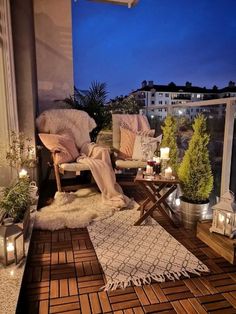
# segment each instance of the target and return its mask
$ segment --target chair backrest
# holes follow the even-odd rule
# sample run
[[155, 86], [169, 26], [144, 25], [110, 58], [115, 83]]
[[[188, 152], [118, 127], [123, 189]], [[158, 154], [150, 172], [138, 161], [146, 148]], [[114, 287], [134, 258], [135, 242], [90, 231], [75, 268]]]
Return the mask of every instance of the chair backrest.
[[53, 109], [42, 112], [38, 118], [37, 116], [36, 123], [39, 132], [43, 133], [60, 134], [71, 134], [73, 137], [77, 147], [80, 149], [85, 142], [90, 142], [90, 137], [89, 133], [96, 127], [96, 124], [93, 118], [92, 118], [84, 111], [72, 109]]
[[129, 126], [132, 131], [137, 132], [135, 131], [150, 130], [150, 126], [146, 116], [138, 114], [112, 114], [112, 123], [113, 143], [113, 147], [117, 150], [119, 150], [120, 146], [120, 127], [122, 122], [126, 122]]

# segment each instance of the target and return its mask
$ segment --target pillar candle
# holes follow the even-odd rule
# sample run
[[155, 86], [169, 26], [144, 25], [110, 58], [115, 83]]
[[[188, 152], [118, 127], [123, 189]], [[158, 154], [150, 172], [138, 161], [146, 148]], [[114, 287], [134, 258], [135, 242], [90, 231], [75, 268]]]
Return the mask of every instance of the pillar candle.
[[171, 179], [172, 175], [172, 171], [171, 167], [169, 167], [165, 169], [165, 176], [167, 179]]
[[162, 148], [160, 148], [161, 158], [162, 159], [168, 159], [169, 158], [169, 154], [170, 148], [166, 147]]

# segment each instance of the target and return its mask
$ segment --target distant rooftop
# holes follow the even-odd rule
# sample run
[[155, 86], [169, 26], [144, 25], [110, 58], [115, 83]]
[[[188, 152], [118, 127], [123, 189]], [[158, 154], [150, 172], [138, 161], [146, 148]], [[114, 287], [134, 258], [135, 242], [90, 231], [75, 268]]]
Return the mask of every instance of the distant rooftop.
[[193, 86], [190, 82], [186, 82], [186, 84], [184, 85], [176, 85], [175, 83], [171, 83], [167, 85], [158, 85], [153, 83], [153, 81], [143, 81], [142, 83], [142, 87], [132, 92], [145, 91], [150, 91], [155, 90], [159, 92], [173, 92], [194, 93], [208, 93], [215, 94], [213, 93], [219, 94], [217, 93], [232, 92], [236, 92], [236, 87], [234, 82], [230, 81], [228, 86], [223, 88], [219, 89], [216, 87], [214, 87], [210, 89], [205, 87]]

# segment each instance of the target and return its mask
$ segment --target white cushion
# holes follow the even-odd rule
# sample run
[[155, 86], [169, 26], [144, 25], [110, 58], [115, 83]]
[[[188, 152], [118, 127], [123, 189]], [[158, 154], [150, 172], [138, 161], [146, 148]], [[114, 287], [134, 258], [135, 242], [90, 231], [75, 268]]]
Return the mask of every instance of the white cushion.
[[117, 168], [127, 168], [125, 169], [130, 168], [142, 168], [146, 167], [146, 162], [141, 160], [127, 160], [117, 159], [115, 162]]
[[[153, 155], [157, 147], [157, 143], [160, 143], [162, 138], [162, 135], [159, 136], [155, 138], [147, 136], [140, 135], [136, 135], [135, 140], [132, 157], [132, 159], [137, 160], [145, 160], [150, 157], [152, 158]], [[147, 156], [150, 154], [152, 156]], [[146, 154], [144, 153], [147, 152]]]
[[88, 170], [90, 170], [88, 166], [87, 165], [74, 162], [75, 163], [64, 163], [59, 165], [59, 168], [63, 170], [63, 171], [76, 172]]

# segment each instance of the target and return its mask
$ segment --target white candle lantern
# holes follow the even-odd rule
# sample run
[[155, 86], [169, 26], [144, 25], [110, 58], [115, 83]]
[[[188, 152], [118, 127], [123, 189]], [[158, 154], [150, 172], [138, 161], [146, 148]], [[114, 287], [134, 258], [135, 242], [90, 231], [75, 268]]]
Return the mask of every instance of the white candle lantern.
[[169, 159], [169, 156], [170, 148], [166, 147], [162, 148], [160, 148], [160, 155], [161, 159]]
[[28, 176], [28, 174], [26, 170], [25, 169], [21, 169], [21, 171], [19, 173], [19, 178], [22, 179], [29, 177]]
[[213, 211], [213, 220], [212, 225], [210, 229], [211, 232], [215, 232], [224, 235], [231, 237], [233, 237], [236, 232], [236, 204], [234, 201], [234, 197], [233, 193], [229, 192], [227, 192], [221, 197], [219, 202], [217, 204], [212, 207]]
[[12, 218], [8, 218], [4, 220], [3, 225], [0, 226], [0, 261], [4, 266], [8, 266], [10, 264], [15, 262], [15, 264], [19, 263], [21, 259], [25, 256], [24, 241], [23, 231], [20, 227], [13, 223], [13, 219]]

